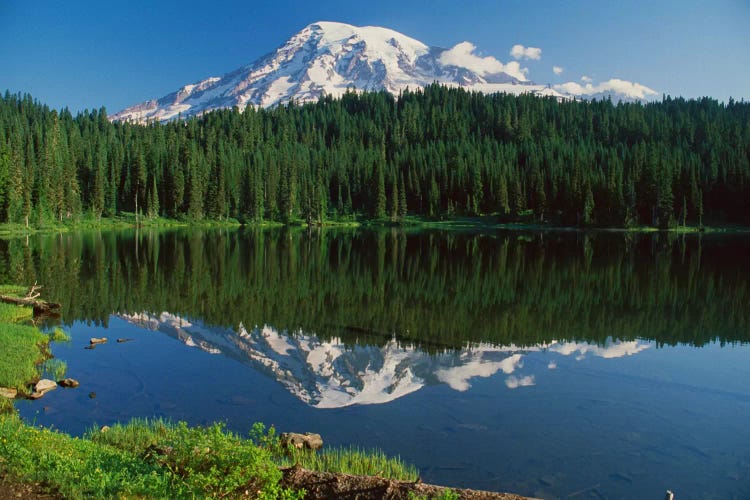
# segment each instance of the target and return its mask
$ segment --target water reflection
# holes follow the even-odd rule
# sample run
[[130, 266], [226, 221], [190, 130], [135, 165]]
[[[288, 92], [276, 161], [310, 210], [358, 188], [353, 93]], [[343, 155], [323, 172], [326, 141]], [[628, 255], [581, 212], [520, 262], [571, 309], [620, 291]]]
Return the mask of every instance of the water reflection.
[[[315, 408], [338, 408], [353, 405], [383, 404], [415, 392], [428, 385], [444, 384], [459, 392], [468, 391], [473, 379], [491, 377], [500, 373], [505, 375], [505, 385], [509, 390], [535, 385], [535, 375], [524, 369], [524, 356], [529, 353], [545, 351], [551, 354], [575, 357], [579, 362], [589, 355], [608, 359], [634, 355], [652, 346], [645, 341], [623, 341], [608, 339], [602, 346], [584, 342], [552, 342], [530, 346], [498, 346], [480, 344], [437, 352], [427, 352], [412, 344], [403, 344], [394, 337], [382, 345], [348, 344], [339, 338], [325, 339], [300, 331], [294, 333], [282, 332], [268, 325], [247, 329], [243, 324], [236, 330], [212, 327], [165, 312], [157, 316], [146, 313], [117, 315], [137, 327], [161, 332], [186, 344], [211, 354], [221, 354], [246, 364], [274, 379], [298, 399]], [[547, 367], [555, 368], [557, 363], [553, 359]]]
[[677, 238], [668, 235], [499, 233], [483, 234], [345, 231], [308, 233], [301, 231], [214, 231], [138, 232], [67, 234], [0, 242], [0, 279], [5, 282], [43, 283], [47, 299], [62, 303], [64, 322], [83, 321], [106, 325], [111, 313], [167, 312], [236, 330], [237, 325], [273, 325], [281, 331], [313, 333], [321, 339], [337, 338], [349, 343], [381, 344], [396, 334], [401, 342], [436, 351], [473, 344], [533, 346], [566, 340], [601, 345], [608, 337], [623, 340], [650, 339], [658, 345], [704, 345], [714, 342], [747, 342], [750, 338], [750, 238], [694, 235]]

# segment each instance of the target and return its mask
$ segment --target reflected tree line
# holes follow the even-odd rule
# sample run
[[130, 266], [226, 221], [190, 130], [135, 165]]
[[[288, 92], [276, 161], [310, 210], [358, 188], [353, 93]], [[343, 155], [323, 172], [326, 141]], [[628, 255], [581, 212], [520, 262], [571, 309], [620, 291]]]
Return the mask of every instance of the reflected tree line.
[[747, 342], [750, 336], [749, 239], [740, 237], [612, 234], [604, 233], [533, 233], [501, 232], [479, 235], [466, 233], [382, 231], [216, 230], [137, 231], [48, 235], [0, 242], [0, 268], [3, 282], [44, 284], [46, 299], [63, 303], [63, 322], [78, 320], [106, 324], [112, 312], [170, 312], [210, 324], [231, 327], [269, 324], [279, 329], [339, 337], [351, 342], [381, 343], [396, 335], [399, 339], [434, 351], [479, 342], [524, 346], [559, 340], [603, 342], [609, 337], [625, 340], [644, 338], [663, 344], [685, 343], [700, 346], [712, 342]]

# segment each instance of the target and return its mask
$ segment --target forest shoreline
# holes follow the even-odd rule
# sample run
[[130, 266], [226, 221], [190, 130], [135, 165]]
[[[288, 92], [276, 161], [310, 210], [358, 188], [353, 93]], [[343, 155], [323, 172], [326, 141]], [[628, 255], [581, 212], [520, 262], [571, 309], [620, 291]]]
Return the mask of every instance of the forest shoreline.
[[493, 215], [468, 217], [454, 217], [434, 218], [419, 216], [407, 216], [399, 220], [363, 218], [339, 220], [327, 220], [320, 223], [309, 223], [301, 219], [286, 223], [271, 221], [240, 221], [236, 219], [205, 219], [195, 220], [160, 217], [153, 218], [137, 217], [133, 214], [124, 214], [113, 218], [88, 219], [26, 226], [20, 224], [0, 223], [0, 238], [24, 237], [34, 234], [46, 234], [96, 230], [101, 231], [128, 229], [159, 229], [182, 228], [192, 229], [237, 228], [265, 229], [270, 228], [320, 228], [324, 229], [383, 228], [398, 228], [406, 230], [436, 229], [450, 231], [478, 230], [499, 231], [603, 232], [691, 234], [696, 233], [724, 233], [735, 234], [750, 233], [750, 227], [736, 224], [706, 225], [702, 226], [689, 225], [665, 228], [650, 226], [618, 227], [610, 226], [574, 226], [522, 221], [499, 221], [497, 216]]

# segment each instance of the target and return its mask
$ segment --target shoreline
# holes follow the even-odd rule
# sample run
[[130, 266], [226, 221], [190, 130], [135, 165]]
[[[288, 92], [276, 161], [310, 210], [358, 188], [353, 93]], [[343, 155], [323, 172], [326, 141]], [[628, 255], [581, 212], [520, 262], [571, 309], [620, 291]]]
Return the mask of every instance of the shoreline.
[[405, 231], [437, 229], [447, 231], [519, 231], [540, 232], [650, 234], [658, 233], [683, 235], [688, 234], [750, 234], [750, 226], [727, 224], [696, 226], [677, 226], [666, 228], [650, 226], [624, 227], [602, 226], [573, 226], [518, 222], [501, 222], [493, 215], [470, 217], [456, 217], [437, 219], [419, 216], [407, 216], [399, 220], [362, 218], [339, 220], [327, 220], [321, 223], [309, 224], [301, 219], [288, 223], [266, 220], [258, 222], [242, 222], [236, 219], [227, 219], [217, 220], [211, 219], [191, 220], [160, 217], [137, 220], [134, 214], [124, 214], [113, 218], [104, 218], [97, 220], [83, 220], [28, 227], [18, 224], [4, 223], [0, 225], [0, 238], [17, 238], [40, 234], [141, 229], [255, 229], [286, 228], [297, 229], [401, 229]]

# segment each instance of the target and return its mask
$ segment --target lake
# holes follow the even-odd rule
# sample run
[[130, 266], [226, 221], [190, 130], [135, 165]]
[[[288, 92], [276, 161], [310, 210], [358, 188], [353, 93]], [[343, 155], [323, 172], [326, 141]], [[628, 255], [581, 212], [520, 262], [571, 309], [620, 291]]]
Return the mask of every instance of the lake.
[[[79, 389], [58, 389], [38, 401], [17, 404], [25, 420], [79, 435], [88, 428], [136, 417], [162, 417], [199, 424], [222, 421], [243, 434], [257, 421], [275, 425], [279, 431], [320, 432], [327, 445], [376, 447], [416, 465], [427, 482], [553, 498], [662, 498], [668, 488], [679, 498], [749, 498], [750, 486], [750, 239], [746, 236], [560, 232], [458, 232], [382, 230], [213, 230], [85, 232], [0, 241], [0, 282], [42, 283], [45, 299], [63, 303], [62, 323], [73, 341], [52, 346], [53, 355], [67, 362], [67, 374], [81, 382]], [[109, 343], [86, 350], [90, 337], [109, 337]]]

